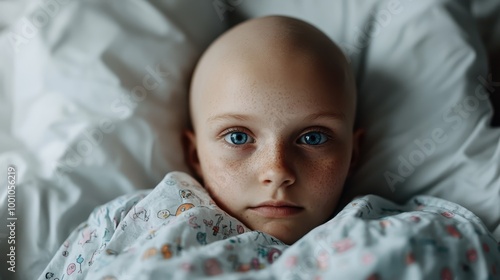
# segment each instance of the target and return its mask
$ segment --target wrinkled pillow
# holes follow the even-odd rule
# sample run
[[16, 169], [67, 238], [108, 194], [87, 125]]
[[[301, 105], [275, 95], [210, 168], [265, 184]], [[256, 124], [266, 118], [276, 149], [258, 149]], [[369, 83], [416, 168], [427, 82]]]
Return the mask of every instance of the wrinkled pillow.
[[[18, 244], [18, 265], [16, 275], [20, 279], [35, 279], [73, 228], [87, 218], [92, 209], [120, 195], [137, 189], [154, 187], [169, 170], [188, 170], [183, 159], [180, 135], [188, 120], [187, 97], [190, 76], [197, 60], [208, 44], [226, 29], [226, 23], [222, 21], [210, 1], [75, 1], [49, 0], [45, 1], [32, 1], [21, 7], [13, 7], [8, 11], [23, 11], [18, 17], [4, 24], [0, 34], [1, 62], [0, 73], [0, 167], [6, 171], [8, 166], [16, 167], [17, 185]], [[7, 252], [5, 241], [0, 243], [0, 251]], [[6, 212], [1, 210], [0, 218], [6, 221]], [[0, 258], [4, 264], [5, 253]], [[7, 189], [2, 186], [1, 195]]]

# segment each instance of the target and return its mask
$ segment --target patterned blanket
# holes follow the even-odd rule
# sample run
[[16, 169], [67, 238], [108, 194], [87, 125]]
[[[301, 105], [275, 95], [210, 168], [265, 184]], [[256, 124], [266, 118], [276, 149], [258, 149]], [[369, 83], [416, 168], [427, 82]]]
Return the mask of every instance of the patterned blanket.
[[418, 196], [404, 205], [398, 205], [376, 196], [370, 195], [355, 199], [331, 220], [313, 230], [291, 246], [286, 245], [279, 240], [265, 233], [251, 230], [219, 208], [210, 198], [206, 191], [189, 175], [177, 172], [167, 174], [154, 190], [142, 191], [118, 198], [96, 209], [86, 221], [73, 231], [57, 252], [39, 279], [65, 280], [74, 279], [197, 279], [215, 276], [220, 279], [500, 279], [500, 246], [474, 214], [459, 205], [435, 197]]

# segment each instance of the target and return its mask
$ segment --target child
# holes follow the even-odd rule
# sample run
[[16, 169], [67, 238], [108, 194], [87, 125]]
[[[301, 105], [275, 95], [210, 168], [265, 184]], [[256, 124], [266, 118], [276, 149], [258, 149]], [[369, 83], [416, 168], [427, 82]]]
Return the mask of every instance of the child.
[[190, 98], [192, 128], [185, 133], [187, 159], [193, 170], [203, 183], [203, 187], [186, 173], [170, 172], [155, 189], [121, 197], [95, 210], [87, 221], [74, 231], [63, 244], [39, 279], [191, 279], [217, 275], [218, 279], [233, 279], [244, 276], [248, 279], [392, 279], [415, 278], [423, 279], [488, 278], [500, 273], [500, 259], [496, 243], [480, 220], [469, 211], [455, 204], [431, 197], [416, 197], [402, 207], [375, 196], [365, 196], [352, 202], [331, 220], [345, 181], [356, 160], [361, 132], [354, 127], [356, 93], [353, 76], [341, 51], [327, 36], [309, 24], [292, 18], [274, 16], [250, 20], [230, 30], [213, 43], [200, 60], [192, 79]]
[[356, 93], [354, 79], [348, 64], [341, 50], [321, 31], [300, 20], [284, 17], [265, 17], [245, 22], [222, 35], [206, 52], [199, 62], [192, 79], [190, 102], [193, 130], [187, 133], [189, 141], [188, 160], [217, 205], [252, 229], [268, 233], [291, 245], [305, 234], [331, 217], [336, 206], [349, 170], [356, 158], [360, 133], [354, 126]]

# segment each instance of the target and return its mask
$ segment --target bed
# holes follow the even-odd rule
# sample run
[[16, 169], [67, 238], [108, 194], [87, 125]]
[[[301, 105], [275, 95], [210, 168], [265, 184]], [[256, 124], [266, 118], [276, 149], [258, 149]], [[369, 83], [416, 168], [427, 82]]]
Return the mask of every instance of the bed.
[[[271, 14], [281, 14], [301, 18], [315, 25], [339, 44], [349, 60], [356, 75], [359, 94], [358, 121], [366, 130], [359, 167], [346, 186], [346, 202], [359, 195], [376, 194], [402, 204], [419, 195], [435, 196], [464, 206], [480, 218], [496, 239], [500, 241], [500, 136], [499, 105], [500, 2], [494, 0], [374, 1], [351, 0], [323, 1], [231, 1], [95, 1], [48, 0], [44, 1], [5, 1], [0, 4], [0, 115], [0, 167], [4, 172], [0, 194], [0, 220], [8, 222], [9, 185], [7, 173], [15, 173], [15, 229], [17, 269], [15, 275], [2, 268], [1, 279], [36, 279], [72, 231], [90, 216], [94, 208], [123, 195], [154, 187], [171, 171], [189, 171], [183, 160], [180, 133], [188, 122], [187, 95], [190, 75], [197, 60], [205, 48], [222, 32], [245, 19]], [[0, 261], [5, 264], [8, 260], [10, 230], [2, 226], [0, 233]]]

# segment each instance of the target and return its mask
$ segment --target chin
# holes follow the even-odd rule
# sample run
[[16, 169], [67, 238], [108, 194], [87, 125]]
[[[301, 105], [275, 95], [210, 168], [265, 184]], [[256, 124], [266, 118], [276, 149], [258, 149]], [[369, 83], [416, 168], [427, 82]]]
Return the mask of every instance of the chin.
[[304, 231], [304, 227], [299, 230], [279, 225], [270, 225], [260, 230], [278, 239], [288, 245], [291, 245], [297, 241], [307, 233], [309, 231]]

